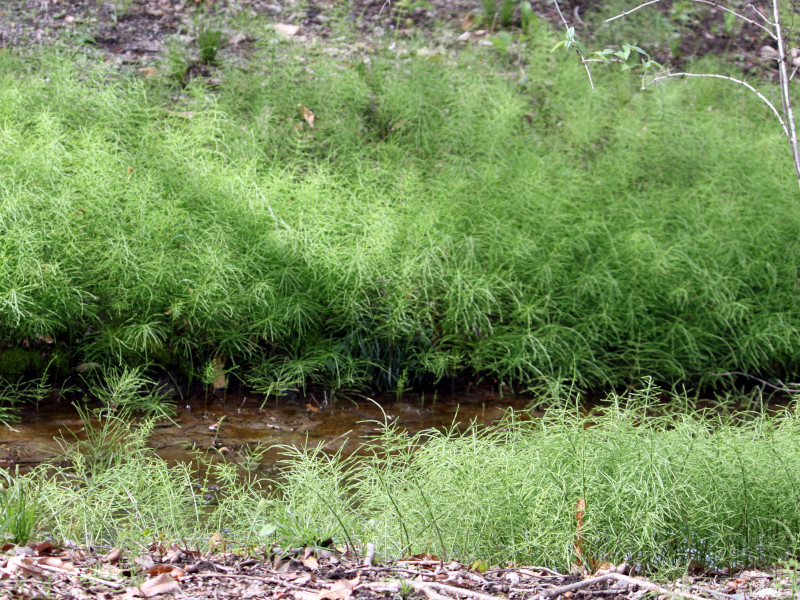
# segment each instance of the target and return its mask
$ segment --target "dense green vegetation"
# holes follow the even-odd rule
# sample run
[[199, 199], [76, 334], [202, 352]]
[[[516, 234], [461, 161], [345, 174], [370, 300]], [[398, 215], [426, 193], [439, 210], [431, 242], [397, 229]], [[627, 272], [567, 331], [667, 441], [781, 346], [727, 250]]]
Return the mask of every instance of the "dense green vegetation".
[[[385, 49], [374, 56], [305, 53], [302, 64], [271, 44], [246, 72], [229, 70], [218, 87], [195, 79], [182, 91], [170, 79], [121, 74], [62, 55], [23, 59], [6, 50], [0, 56], [0, 328], [0, 373], [8, 381], [87, 363], [106, 365], [154, 363], [213, 379], [215, 355], [250, 386], [272, 393], [314, 381], [332, 389], [362, 385], [397, 390], [466, 372], [520, 385], [573, 379], [583, 386], [615, 385], [648, 374], [660, 380], [703, 382], [722, 369], [781, 375], [796, 370], [800, 345], [797, 303], [798, 217], [785, 142], [757, 99], [715, 82], [673, 83], [642, 94], [629, 74], [597, 71], [597, 90], [589, 91], [581, 64], [549, 53], [552, 40], [543, 30], [539, 41], [521, 48], [524, 71], [509, 67], [512, 58], [493, 49], [431, 56]], [[303, 117], [303, 106], [314, 112], [313, 129]]]
[[[181, 55], [166, 56], [160, 77], [103, 65], [71, 50], [24, 56], [0, 49], [0, 400], [43, 399], [53, 384], [78, 373], [99, 409], [80, 408], [85, 431], [62, 441], [63, 459], [24, 476], [4, 476], [0, 492], [0, 530], [19, 542], [45, 535], [99, 547], [185, 538], [198, 545], [219, 531], [237, 545], [374, 542], [385, 559], [428, 550], [444, 557], [538, 563], [568, 571], [575, 559], [577, 501], [585, 501], [584, 551], [596, 560], [629, 561], [646, 573], [675, 574], [694, 560], [707, 565], [770, 565], [796, 555], [800, 541], [798, 413], [699, 414], [678, 396], [664, 409], [651, 382], [587, 415], [546, 395], [547, 418], [532, 423], [513, 413], [494, 429], [421, 433], [411, 438], [387, 425], [358, 462], [317, 449], [287, 448], [284, 466], [273, 482], [199, 454], [194, 465], [169, 465], [146, 448], [155, 420], [171, 416], [153, 381], [165, 369], [213, 384], [222, 369], [269, 395], [313, 384], [329, 390], [363, 388], [400, 391], [464, 374], [531, 389], [616, 386], [649, 376], [672, 385], [717, 383], [714, 373], [734, 370], [769, 376], [792, 376], [800, 361], [796, 187], [784, 141], [766, 108], [745, 90], [713, 81], [673, 82], [641, 92], [631, 74], [597, 69], [594, 92], [575, 58], [550, 53], [555, 37], [529, 13], [524, 37], [497, 36], [495, 45], [431, 50], [420, 41], [387, 40], [372, 53], [356, 47], [291, 46], [266, 36], [244, 69], [222, 67], [220, 81], [191, 78]], [[219, 37], [210, 36], [203, 61], [214, 64]], [[204, 493], [210, 480], [224, 489], [210, 506]]]
[[[234, 547], [314, 545], [328, 539], [362, 549], [367, 542], [375, 543], [383, 560], [425, 551], [464, 561], [485, 560], [492, 564], [544, 564], [567, 572], [576, 560], [576, 505], [584, 499], [583, 551], [586, 559], [630, 562], [638, 571], [668, 577], [685, 570], [691, 561], [710, 566], [772, 565], [797, 554], [800, 537], [798, 414], [796, 409], [768, 416], [761, 412], [730, 414], [719, 408], [704, 414], [685, 407], [686, 400], [675, 397], [665, 406], [658, 391], [648, 383], [627, 397], [611, 396], [608, 404], [587, 415], [568, 407], [551, 409], [545, 418], [529, 421], [513, 413], [494, 428], [423, 432], [411, 438], [389, 425], [368, 445], [357, 460], [311, 448], [286, 448], [285, 463], [270, 487], [253, 472], [243, 479], [235, 464], [212, 463], [210, 455], [198, 454], [199, 476], [186, 465], [170, 466], [145, 448], [149, 425], [131, 429], [123, 416], [111, 415], [99, 423], [86, 417], [89, 441], [63, 441], [67, 467], [42, 466], [28, 476], [18, 478], [0, 496], [0, 514], [7, 514], [4, 528], [20, 540], [47, 534], [58, 540], [78, 540], [92, 547], [135, 546], [145, 540], [187, 540], [202, 547], [213, 533], [221, 531]], [[224, 488], [210, 505], [206, 503], [204, 485], [211, 480]]]

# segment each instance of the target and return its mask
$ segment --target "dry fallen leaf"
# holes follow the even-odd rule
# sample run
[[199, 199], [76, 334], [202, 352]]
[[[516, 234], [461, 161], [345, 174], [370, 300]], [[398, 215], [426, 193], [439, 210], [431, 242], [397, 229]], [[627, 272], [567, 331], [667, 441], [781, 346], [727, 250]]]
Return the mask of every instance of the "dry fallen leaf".
[[300, 27], [296, 25], [287, 24], [281, 23], [277, 23], [273, 25], [273, 29], [285, 35], [290, 37], [296, 35], [299, 31]]
[[72, 563], [55, 557], [46, 557], [14, 556], [9, 559], [5, 567], [0, 570], [1, 573], [17, 577], [40, 577], [53, 570], [60, 571], [73, 571], [74, 567]]
[[112, 565], [116, 564], [122, 556], [122, 550], [118, 548], [113, 548], [103, 557], [102, 561]]
[[330, 589], [320, 591], [317, 596], [317, 600], [349, 600], [353, 594], [355, 588], [359, 582], [360, 578], [359, 574], [352, 580], [343, 579], [336, 582]]
[[52, 542], [45, 541], [43, 542], [33, 542], [28, 544], [28, 547], [32, 549], [36, 555], [41, 555], [51, 553], [54, 548]]
[[466, 31], [470, 30], [474, 27], [476, 20], [476, 15], [473, 13], [467, 13], [461, 20], [460, 26], [462, 31]]
[[301, 560], [304, 566], [311, 570], [316, 570], [319, 566], [318, 560], [314, 555], [314, 549], [310, 547], [305, 549], [303, 556]]
[[34, 559], [30, 557], [20, 556], [14, 556], [9, 559], [5, 567], [0, 570], [1, 571], [6, 574], [17, 577], [21, 577], [42, 576], [45, 571], [37, 566]]
[[48, 567], [68, 571], [74, 570], [74, 566], [72, 562], [63, 560], [59, 558], [55, 557], [43, 557], [36, 559], [38, 564]]
[[302, 105], [298, 103], [298, 109], [299, 113], [308, 125], [310, 128], [314, 128], [314, 119], [315, 119], [313, 111]]
[[149, 580], [142, 584], [139, 588], [144, 596], [148, 598], [161, 594], [170, 593], [180, 589], [178, 582], [170, 575], [166, 573], [163, 573], [154, 578]]

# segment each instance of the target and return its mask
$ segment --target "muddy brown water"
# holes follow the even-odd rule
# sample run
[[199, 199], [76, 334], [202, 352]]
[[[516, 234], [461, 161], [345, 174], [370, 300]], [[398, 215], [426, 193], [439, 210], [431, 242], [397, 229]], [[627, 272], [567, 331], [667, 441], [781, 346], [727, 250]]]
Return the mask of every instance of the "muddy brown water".
[[[289, 445], [298, 447], [323, 445], [326, 451], [334, 452], [345, 444], [348, 452], [355, 451], [360, 444], [379, 431], [381, 423], [386, 419], [413, 434], [425, 429], [450, 427], [454, 423], [488, 425], [501, 418], [508, 409], [523, 410], [530, 400], [516, 396], [497, 397], [482, 390], [450, 397], [415, 396], [399, 399], [381, 399], [380, 405], [367, 399], [356, 400], [340, 399], [333, 403], [309, 399], [286, 402], [269, 401], [263, 405], [263, 398], [245, 395], [201, 398], [178, 402], [175, 423], [164, 423], [154, 428], [149, 444], [158, 455], [170, 462], [191, 462], [198, 451], [211, 453], [221, 459], [242, 464], [251, 460], [252, 449], [260, 445], [271, 448], [260, 457], [258, 467], [268, 470], [280, 460], [281, 450], [272, 446]], [[83, 437], [83, 422], [73, 406], [65, 402], [35, 409], [31, 407], [22, 412], [22, 421], [8, 427], [0, 425], [0, 466], [24, 471], [57, 455], [60, 450], [58, 439], [72, 440]]]

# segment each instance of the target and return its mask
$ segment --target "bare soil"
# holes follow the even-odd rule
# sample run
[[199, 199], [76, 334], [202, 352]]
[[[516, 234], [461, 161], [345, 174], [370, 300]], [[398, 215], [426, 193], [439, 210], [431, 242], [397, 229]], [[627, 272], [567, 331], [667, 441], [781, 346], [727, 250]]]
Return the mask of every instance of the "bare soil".
[[[0, 47], [22, 48], [41, 45], [58, 45], [99, 50], [106, 59], [143, 66], [164, 55], [171, 42], [185, 49], [196, 48], [198, 33], [206, 22], [222, 28], [224, 38], [219, 57], [239, 59], [247, 57], [257, 37], [247, 25], [257, 21], [297, 26], [296, 41], [324, 41], [336, 38], [346, 27], [364, 41], [393, 32], [402, 36], [421, 35], [435, 38], [443, 32], [470, 33], [473, 39], [498, 28], [482, 20], [483, 6], [481, 0], [426, 0], [420, 3], [404, 0], [197, 0], [4, 0], [0, 5]], [[761, 30], [750, 23], [730, 31], [725, 27], [723, 11], [710, 7], [681, 21], [680, 26], [687, 35], [681, 35], [676, 58], [668, 48], [655, 49], [656, 58], [665, 63], [676, 63], [704, 53], [724, 54], [733, 58], [745, 72], [755, 69], [762, 72], [765, 62], [761, 57], [761, 50], [769, 41]], [[582, 18], [598, 6], [595, 0], [560, 0], [565, 18], [584, 37], [591, 34]], [[547, 0], [531, 0], [534, 13], [562, 30], [564, 25], [553, 3]], [[670, 18], [673, 2], [665, 2], [655, 6]], [[752, 3], [764, 12], [763, 0]]]

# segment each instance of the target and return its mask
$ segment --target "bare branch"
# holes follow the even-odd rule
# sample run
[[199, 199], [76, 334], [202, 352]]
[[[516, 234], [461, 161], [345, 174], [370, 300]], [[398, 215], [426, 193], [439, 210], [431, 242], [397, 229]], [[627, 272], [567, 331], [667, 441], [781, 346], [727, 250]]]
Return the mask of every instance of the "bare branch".
[[730, 81], [742, 85], [757, 95], [772, 111], [780, 123], [785, 134], [790, 138], [790, 132], [779, 112], [771, 101], [764, 96], [761, 92], [745, 81], [731, 77], [717, 74], [710, 74], [706, 73], [700, 74], [680, 72], [678, 73], [669, 73], [656, 77], [651, 81], [654, 83], [668, 78], [677, 77], [701, 77], [716, 78]]
[[800, 393], [800, 388], [792, 388], [787, 386], [786, 384], [779, 380], [781, 385], [777, 386], [769, 382], [762, 379], [746, 373], [737, 371], [731, 371], [723, 373], [713, 374], [711, 376], [733, 376], [733, 375], [746, 377], [762, 384], [776, 391], [788, 393]]
[[580, 7], [581, 6], [577, 5], [574, 8], [573, 13], [576, 21], [585, 26], [585, 23], [580, 16]]
[[639, 5], [630, 10], [625, 11], [615, 16], [605, 20], [605, 23], [607, 23], [618, 19], [627, 16], [627, 15], [637, 11], [642, 8], [659, 2], [662, 0], [649, 0], [649, 1]]
[[773, 27], [776, 25], [772, 22], [764, 15], [751, 3], [746, 6], [749, 8], [759, 16], [764, 22]]
[[787, 71], [786, 52], [781, 28], [780, 17], [778, 6], [778, 0], [772, 0], [773, 14], [778, 49], [778, 61], [780, 85], [784, 116], [788, 126], [787, 135], [790, 143], [798, 181], [798, 185], [800, 185], [800, 150], [798, 146], [797, 134], [789, 90], [789, 79]]
[[[578, 47], [576, 49], [585, 67], [590, 84], [591, 89], [594, 90], [594, 86], [593, 81], [589, 67], [587, 63], [587, 60], [584, 55]], [[554, 0], [554, 3], [561, 20], [566, 29], [569, 30], [569, 25], [566, 20], [561, 10], [558, 0]]]
[[[773, 39], [777, 40], [777, 36], [771, 29], [744, 15], [726, 7], [713, 0], [692, 0], [690, 1], [709, 5], [734, 15], [745, 22], [755, 25], [770, 35]], [[651, 5], [661, 1], [662, 0], [650, 0], [628, 11], [624, 11], [618, 15], [610, 18], [605, 21], [607, 23], [623, 17], [649, 5]]]
[[[702, 596], [694, 594], [677, 591], [671, 591], [648, 580], [636, 578], [616, 573], [610, 573], [555, 588], [548, 589], [541, 593], [540, 597], [546, 599], [558, 596], [568, 591], [573, 591], [610, 580], [615, 580], [619, 582], [644, 588], [649, 591], [667, 595], [670, 597], [677, 597], [689, 600], [703, 600]], [[717, 594], [729, 599], [733, 597], [722, 593]], [[702, 591], [711, 591], [704, 588]]]

